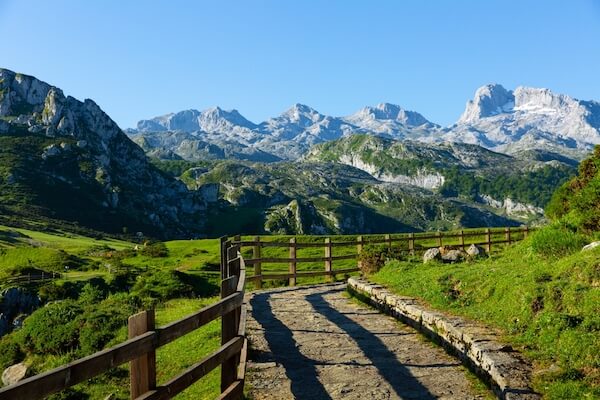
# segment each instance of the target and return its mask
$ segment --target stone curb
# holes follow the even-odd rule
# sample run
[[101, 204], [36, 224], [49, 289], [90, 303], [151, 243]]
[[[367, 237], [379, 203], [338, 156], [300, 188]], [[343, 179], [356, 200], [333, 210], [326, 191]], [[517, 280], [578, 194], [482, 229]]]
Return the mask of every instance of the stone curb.
[[472, 368], [480, 377], [489, 382], [498, 398], [504, 400], [538, 400], [542, 397], [530, 388], [531, 366], [521, 358], [519, 353], [515, 351], [511, 347], [497, 341], [498, 337], [494, 332], [481, 326], [458, 317], [448, 316], [442, 313], [426, 309], [413, 298], [395, 295], [380, 285], [371, 284], [366, 280], [358, 278], [349, 278], [348, 283], [348, 290], [353, 293], [367, 298], [368, 302], [383, 312], [401, 320], [434, 339]]

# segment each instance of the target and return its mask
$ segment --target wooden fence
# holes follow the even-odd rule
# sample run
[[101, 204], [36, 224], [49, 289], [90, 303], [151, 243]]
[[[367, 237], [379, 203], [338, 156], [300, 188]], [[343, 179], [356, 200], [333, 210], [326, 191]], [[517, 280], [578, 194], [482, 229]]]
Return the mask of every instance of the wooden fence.
[[[128, 323], [129, 339], [115, 346], [6, 387], [0, 388], [0, 400], [26, 399], [31, 400], [41, 399], [106, 372], [129, 361], [131, 398], [138, 400], [152, 400], [172, 398], [219, 366], [221, 366], [221, 393], [218, 399], [239, 399], [243, 396], [248, 346], [245, 332], [246, 310], [244, 299], [246, 279], [253, 280], [259, 288], [264, 280], [285, 279], [295, 286], [297, 277], [324, 276], [333, 279], [336, 274], [345, 274], [358, 271], [357, 267], [341, 269], [333, 269], [335, 261], [356, 259], [366, 244], [383, 244], [392, 248], [395, 243], [406, 243], [402, 248], [413, 254], [421, 250], [444, 245], [444, 239], [455, 238], [463, 248], [473, 243], [466, 239], [484, 236], [486, 240], [473, 242], [485, 246], [489, 253], [493, 244], [507, 243], [527, 237], [529, 227], [515, 229], [506, 228], [502, 231], [469, 232], [425, 234], [411, 234], [393, 237], [389, 235], [336, 242], [326, 237], [322, 243], [300, 243], [294, 237], [287, 242], [262, 241], [259, 236], [250, 241], [243, 241], [238, 235], [231, 240], [221, 237], [221, 299], [191, 315], [161, 327], [155, 327], [153, 309], [130, 316]], [[221, 317], [221, 347], [164, 384], [156, 385], [155, 350]], [[288, 263], [288, 272], [274, 274], [261, 272], [262, 263]], [[288, 248], [289, 257], [262, 257], [262, 248]], [[319, 271], [297, 272], [297, 263], [324, 262], [324, 269]], [[323, 248], [323, 257], [297, 257], [297, 250], [304, 248]], [[354, 253], [334, 256], [333, 248], [350, 247], [357, 249]], [[245, 261], [242, 255], [244, 247], [251, 247], [253, 256]], [[254, 266], [254, 276], [246, 277], [246, 264]], [[500, 234], [504, 235], [500, 238], [493, 238]], [[520, 237], [512, 236], [519, 233]]]
[[[289, 238], [289, 242], [275, 241], [266, 241], [257, 236], [250, 240], [232, 241], [233, 245], [252, 249], [252, 258], [245, 258], [246, 265], [253, 265], [254, 275], [246, 277], [249, 281], [253, 281], [256, 288], [262, 288], [264, 280], [287, 280], [290, 286], [296, 286], [297, 278], [306, 277], [326, 276], [331, 280], [335, 279], [335, 275], [347, 274], [359, 271], [358, 264], [358, 256], [365, 245], [386, 245], [391, 248], [398, 244], [397, 248], [413, 255], [417, 252], [446, 245], [464, 249], [472, 244], [483, 246], [489, 254], [494, 244], [509, 244], [527, 237], [530, 230], [528, 226], [517, 228], [502, 228], [473, 231], [443, 232], [417, 234], [413, 233], [393, 236], [388, 234], [364, 238], [360, 235], [353, 240], [334, 242], [329, 238], [324, 238], [322, 243], [310, 242], [302, 243], [298, 242], [296, 237]], [[288, 248], [288, 257], [265, 257], [263, 249], [268, 248]], [[323, 256], [315, 257], [297, 257], [297, 250], [305, 248], [321, 248]], [[263, 272], [263, 264], [288, 264], [288, 273], [272, 272]], [[316, 271], [297, 271], [297, 264], [302, 263], [319, 263], [323, 263], [324, 269]], [[334, 269], [334, 262], [342, 260], [357, 260], [356, 267], [340, 269]], [[350, 254], [333, 255], [333, 248], [350, 248], [357, 249]], [[450, 243], [447, 239], [458, 239], [453, 241], [458, 243]], [[485, 240], [473, 240], [479, 237]]]
[[0, 286], [20, 285], [27, 284], [39, 284], [62, 278], [62, 274], [53, 272], [48, 272], [42, 271], [38, 273], [30, 273], [12, 277], [5, 280], [0, 284]]
[[[130, 317], [128, 322], [129, 340], [112, 347], [38, 375], [28, 378], [13, 385], [0, 388], [0, 400], [41, 399], [94, 377], [125, 363], [130, 362], [130, 378], [131, 398], [139, 400], [152, 400], [172, 398], [219, 366], [221, 366], [221, 394], [218, 399], [240, 399], [243, 394], [247, 353], [247, 341], [245, 333], [246, 311], [244, 300], [246, 274], [244, 261], [241, 255], [239, 246], [222, 237], [221, 242], [221, 300], [200, 310], [192, 315], [158, 328], [154, 326], [154, 310], [144, 311]], [[221, 316], [221, 347], [164, 384], [156, 386], [155, 350], [205, 325]]]

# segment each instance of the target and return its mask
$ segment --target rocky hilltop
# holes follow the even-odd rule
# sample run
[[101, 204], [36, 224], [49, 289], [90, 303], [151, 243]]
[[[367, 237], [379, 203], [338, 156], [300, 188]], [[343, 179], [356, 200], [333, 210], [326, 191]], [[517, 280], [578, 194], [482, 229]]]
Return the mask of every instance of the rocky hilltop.
[[600, 144], [600, 103], [593, 101], [581, 101], [566, 95], [556, 94], [547, 89], [519, 87], [513, 91], [507, 90], [499, 84], [485, 86], [478, 89], [473, 100], [469, 101], [463, 114], [455, 125], [445, 130], [439, 137], [451, 141], [477, 144], [493, 150], [510, 154], [533, 149], [541, 149], [562, 154], [579, 160], [587, 155], [596, 144]]
[[158, 236], [185, 236], [202, 233], [203, 215], [206, 206], [204, 199], [195, 192], [189, 191], [185, 185], [163, 173], [151, 164], [141, 148], [134, 144], [110, 118], [91, 100], [79, 101], [63, 94], [62, 90], [32, 77], [0, 68], [0, 213], [4, 219], [17, 217], [23, 220], [40, 218], [67, 221], [86, 227], [110, 232], [139, 231]]

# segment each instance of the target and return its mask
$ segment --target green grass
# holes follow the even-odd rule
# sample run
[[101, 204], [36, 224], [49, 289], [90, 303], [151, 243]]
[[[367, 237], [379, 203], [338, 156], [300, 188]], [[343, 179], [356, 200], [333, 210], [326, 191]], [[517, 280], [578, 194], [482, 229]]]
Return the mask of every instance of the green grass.
[[[25, 229], [9, 227], [0, 225], [0, 235], [9, 231], [21, 233], [24, 237], [17, 241], [25, 244], [33, 242], [37, 245], [50, 248], [59, 249], [70, 252], [81, 252], [95, 246], [104, 245], [109, 246], [115, 249], [120, 250], [131, 247], [135, 244], [121, 240], [113, 239], [96, 239], [75, 234], [59, 231], [54, 234]], [[0, 244], [3, 242], [0, 239]]]
[[[157, 350], [157, 383], [161, 384], [172, 378], [220, 347], [220, 320], [218, 319], [203, 327]], [[181, 299], [171, 300], [156, 310], [156, 319], [157, 325], [162, 325], [182, 318], [197, 311], [204, 306], [217, 302], [218, 298], [208, 298], [204, 299]], [[217, 368], [174, 398], [179, 400], [213, 399], [219, 396], [220, 390], [220, 369]]]
[[600, 250], [585, 252], [574, 250], [562, 258], [550, 258], [536, 251], [534, 245], [537, 239], [535, 235], [530, 239], [510, 247], [506, 251], [481, 261], [456, 264], [423, 264], [419, 260], [390, 262], [379, 272], [370, 278], [374, 281], [387, 286], [399, 294], [417, 297], [428, 303], [431, 307], [467, 317], [500, 329], [505, 335], [505, 340], [520, 348], [534, 363], [536, 374], [535, 389], [545, 394], [547, 399], [573, 399], [600, 398], [600, 289]]

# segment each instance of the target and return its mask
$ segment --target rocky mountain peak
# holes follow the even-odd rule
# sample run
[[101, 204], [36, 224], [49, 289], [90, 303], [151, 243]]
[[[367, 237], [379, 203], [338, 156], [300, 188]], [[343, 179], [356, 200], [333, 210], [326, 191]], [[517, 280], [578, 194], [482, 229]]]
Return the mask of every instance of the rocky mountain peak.
[[558, 94], [553, 93], [551, 90], [543, 88], [522, 87], [522, 86], [515, 89], [514, 93], [515, 103], [515, 111], [554, 112], [561, 110], [572, 109], [579, 107], [579, 102], [576, 100], [566, 95]]
[[[141, 228], [150, 228], [176, 235], [192, 232], [195, 228], [186, 221], [204, 211], [204, 205], [195, 193], [188, 192], [181, 182], [167, 178], [150, 164], [142, 149], [133, 143], [110, 117], [93, 100], [80, 101], [64, 94], [61, 90], [33, 77], [0, 69], [0, 137], [3, 141], [3, 151], [15, 154], [14, 180], [7, 180], [0, 174], [0, 197], [4, 186], [15, 180], [34, 195], [24, 195], [18, 212], [37, 207], [43, 214], [46, 203], [55, 204], [51, 212], [52, 218], [71, 220], [85, 220], [88, 226], [120, 230], [126, 222]], [[178, 115], [173, 113], [167, 118], [170, 122]], [[4, 132], [10, 135], [3, 138]]]
[[466, 109], [458, 121], [460, 123], [466, 123], [475, 121], [487, 117], [511, 111], [514, 106], [515, 100], [513, 92], [505, 89], [501, 84], [488, 84], [477, 89], [473, 100], [469, 100], [466, 105]]
[[389, 103], [381, 103], [374, 107], [367, 106], [345, 119], [361, 127], [367, 128], [373, 124], [373, 122], [381, 122], [392, 121], [397, 122], [407, 127], [415, 127], [427, 124], [432, 124], [427, 119], [417, 112], [405, 110], [405, 109], [397, 105]]
[[244, 117], [235, 109], [229, 110], [225, 110], [217, 106], [205, 110], [199, 113], [198, 120], [199, 127], [203, 130], [209, 132], [213, 132], [218, 131], [228, 125], [233, 126], [238, 126], [250, 129], [254, 129], [256, 125]]
[[325, 116], [321, 114], [314, 109], [304, 104], [297, 103], [280, 115], [280, 119], [299, 124], [306, 127], [311, 125], [322, 120]]

